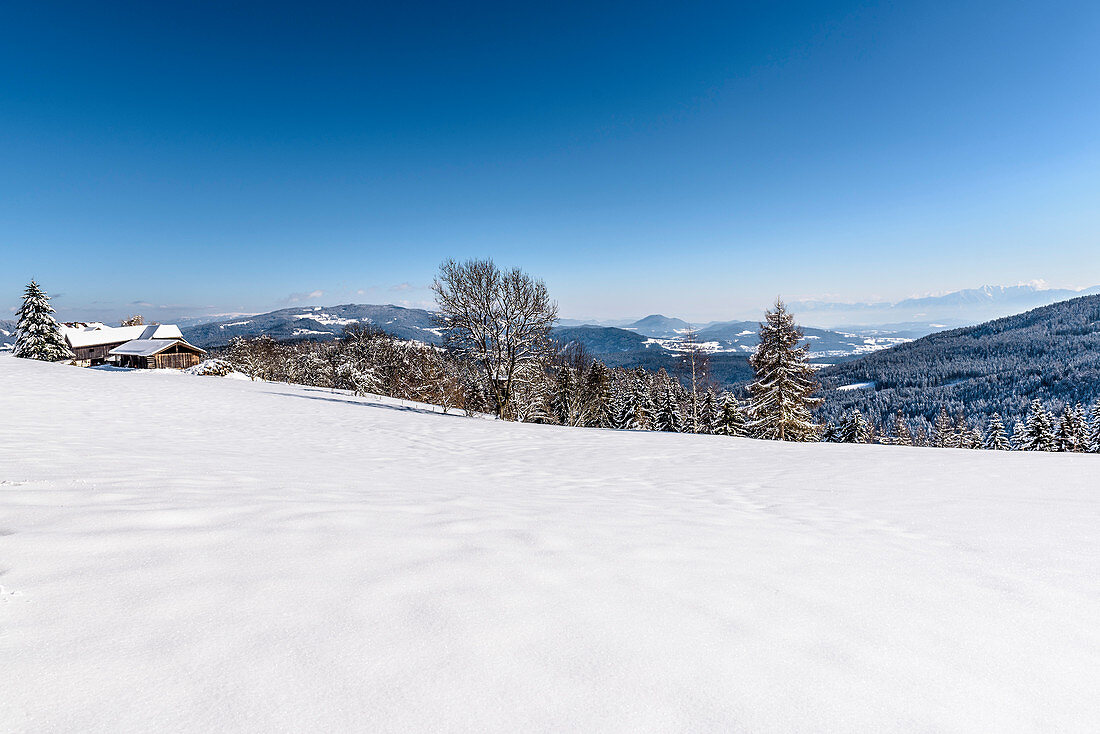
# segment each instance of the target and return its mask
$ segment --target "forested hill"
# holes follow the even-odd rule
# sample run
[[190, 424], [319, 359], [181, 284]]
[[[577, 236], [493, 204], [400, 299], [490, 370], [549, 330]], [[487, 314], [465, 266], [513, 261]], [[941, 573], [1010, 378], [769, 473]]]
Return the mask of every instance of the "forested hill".
[[820, 371], [826, 399], [822, 414], [832, 421], [855, 407], [872, 420], [883, 421], [898, 410], [911, 418], [921, 417], [931, 420], [942, 406], [952, 415], [961, 414], [975, 420], [999, 411], [1008, 423], [1024, 416], [1029, 401], [1036, 397], [1058, 412], [1064, 404], [1089, 403], [1100, 396], [1100, 296], [1085, 296], [975, 326], [938, 333]]

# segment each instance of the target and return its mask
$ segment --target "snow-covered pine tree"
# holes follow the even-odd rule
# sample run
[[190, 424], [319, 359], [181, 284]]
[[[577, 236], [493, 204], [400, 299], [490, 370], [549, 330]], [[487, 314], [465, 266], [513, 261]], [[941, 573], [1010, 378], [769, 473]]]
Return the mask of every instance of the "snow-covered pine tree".
[[736, 437], [742, 437], [747, 435], [747, 422], [738, 400], [731, 394], [725, 393], [722, 398], [718, 418], [714, 430], [714, 434]]
[[815, 441], [820, 434], [820, 426], [813, 422], [812, 410], [822, 403], [822, 399], [812, 397], [819, 387], [812, 368], [806, 361], [806, 345], [799, 346], [803, 336], [782, 301], [777, 299], [774, 310], [766, 311], [765, 322], [760, 325], [759, 344], [749, 361], [755, 372], [755, 379], [748, 388], [752, 396], [749, 431], [753, 436], [766, 439], [792, 441]]
[[586, 426], [591, 427], [606, 428], [611, 426], [611, 419], [610, 375], [606, 366], [600, 360], [594, 360], [589, 368], [585, 379], [583, 421]]
[[983, 442], [983, 447], [987, 450], [1011, 450], [1011, 445], [1006, 430], [1000, 415], [995, 412], [990, 418], [988, 422]]
[[633, 391], [621, 390], [615, 390], [612, 395], [610, 413], [610, 427], [615, 429], [626, 430], [634, 427]]
[[954, 447], [969, 449], [981, 449], [981, 434], [974, 431], [963, 416], [959, 415], [957, 419], [954, 437]]
[[1056, 450], [1063, 452], [1084, 452], [1087, 447], [1087, 428], [1084, 421], [1083, 408], [1078, 404], [1075, 408], [1065, 405], [1056, 438]]
[[708, 389], [704, 395], [699, 407], [698, 430], [700, 433], [709, 434], [713, 433], [719, 417], [719, 410], [716, 397], [713, 390]]
[[983, 443], [983, 432], [977, 427], [971, 427], [969, 431], [969, 435], [967, 439], [967, 448], [978, 450], [982, 449]]
[[639, 430], [654, 430], [653, 425], [656, 409], [648, 383], [639, 379], [635, 386], [634, 398], [632, 402], [634, 418], [632, 428]]
[[1011, 437], [1012, 446], [1014, 450], [1024, 450], [1024, 446], [1027, 441], [1027, 429], [1025, 424], [1018, 420], [1014, 424]]
[[552, 409], [555, 417], [560, 424], [570, 426], [580, 425], [582, 414], [577, 380], [573, 369], [568, 366], [563, 366], [558, 371]]
[[1091, 413], [1091, 418], [1089, 426], [1089, 444], [1088, 451], [1094, 453], [1100, 453], [1100, 398], [1094, 404]]
[[945, 409], [941, 408], [933, 425], [931, 439], [931, 446], [938, 448], [949, 448], [956, 444], [954, 426]]
[[23, 304], [17, 313], [17, 322], [16, 339], [13, 353], [15, 357], [51, 362], [71, 359], [75, 356], [60, 332], [60, 326], [53, 315], [55, 311], [49, 303], [50, 297], [33, 279], [25, 288]]
[[892, 442], [894, 445], [913, 446], [913, 437], [908, 422], [899, 410], [895, 416]]
[[831, 443], [840, 443], [842, 440], [842, 427], [829, 420], [821, 429], [821, 441]]
[[1038, 399], [1034, 399], [1030, 404], [1023, 433], [1018, 444], [1019, 450], [1032, 451], [1053, 451], [1055, 447], [1055, 435], [1053, 429], [1053, 417], [1043, 407]]
[[683, 432], [683, 419], [679, 404], [670, 384], [666, 384], [661, 395], [654, 422], [654, 430], [668, 432]]
[[866, 443], [869, 437], [870, 427], [859, 410], [853, 410], [846, 415], [840, 427], [840, 442], [845, 443]]

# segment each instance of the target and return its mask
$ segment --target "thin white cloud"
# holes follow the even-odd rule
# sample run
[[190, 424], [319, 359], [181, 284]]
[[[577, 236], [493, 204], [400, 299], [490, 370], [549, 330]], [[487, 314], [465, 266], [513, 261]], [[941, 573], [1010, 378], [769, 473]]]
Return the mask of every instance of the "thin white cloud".
[[325, 292], [319, 289], [309, 292], [298, 292], [289, 294], [288, 296], [278, 301], [280, 304], [288, 305], [316, 299], [323, 297]]

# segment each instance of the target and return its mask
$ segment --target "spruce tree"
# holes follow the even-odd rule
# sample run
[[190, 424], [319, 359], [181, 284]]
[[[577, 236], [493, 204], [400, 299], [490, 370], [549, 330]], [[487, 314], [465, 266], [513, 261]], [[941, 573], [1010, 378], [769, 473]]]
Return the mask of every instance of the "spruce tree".
[[1014, 450], [1025, 450], [1024, 446], [1027, 442], [1027, 429], [1024, 423], [1018, 420], [1014, 423], [1011, 440]]
[[1091, 420], [1089, 426], [1089, 440], [1088, 451], [1094, 453], [1100, 453], [1100, 398], [1094, 404], [1091, 413]]
[[982, 437], [980, 433], [971, 428], [964, 417], [961, 415], [957, 418], [954, 436], [954, 447], [969, 449], [980, 449], [982, 444]]
[[1087, 428], [1084, 421], [1083, 408], [1078, 404], [1074, 409], [1067, 404], [1064, 408], [1056, 440], [1056, 450], [1064, 452], [1082, 452], [1087, 450]]
[[945, 409], [941, 408], [933, 425], [931, 440], [931, 445], [938, 448], [947, 448], [952, 447], [957, 444], [955, 437], [954, 426]]
[[698, 410], [698, 433], [710, 434], [713, 433], [718, 420], [719, 414], [716, 397], [714, 391], [708, 389], [704, 395]]
[[632, 391], [620, 390], [613, 397], [610, 417], [611, 421], [611, 427], [622, 430], [628, 430], [636, 427], [635, 420], [634, 395]]
[[1030, 404], [1024, 429], [1018, 445], [1019, 450], [1032, 451], [1053, 451], [1055, 447], [1055, 435], [1053, 429], [1053, 418], [1043, 407], [1038, 399], [1034, 399]]
[[633, 425], [630, 427], [639, 430], [652, 430], [654, 416], [656, 411], [649, 387], [647, 383], [639, 379], [636, 385], [632, 402], [633, 410]]
[[563, 425], [576, 426], [581, 423], [581, 408], [577, 380], [573, 368], [564, 365], [558, 372], [556, 381], [555, 392], [552, 408], [554, 414], [558, 422]]
[[816, 441], [821, 428], [812, 420], [812, 410], [822, 403], [821, 399], [812, 397], [819, 387], [812, 368], [806, 361], [806, 345], [799, 346], [803, 336], [782, 301], [777, 299], [774, 311], [765, 312], [765, 322], [760, 325], [759, 344], [749, 361], [755, 372], [755, 379], [749, 387], [752, 397], [749, 432], [759, 438], [789, 441]]
[[983, 443], [983, 447], [988, 450], [1010, 450], [1011, 446], [1002, 420], [1000, 414], [994, 413], [989, 420], [986, 431]]
[[724, 393], [722, 400], [721, 407], [714, 432], [719, 435], [738, 437], [747, 436], [747, 423], [743, 412], [737, 399], [729, 393]]
[[74, 354], [61, 334], [59, 325], [53, 315], [55, 311], [50, 305], [48, 296], [33, 279], [24, 290], [24, 301], [17, 314], [16, 340], [13, 354], [17, 357], [46, 361], [60, 361], [73, 358]]
[[611, 426], [610, 383], [610, 375], [605, 365], [601, 361], [597, 360], [592, 363], [585, 381], [585, 389], [584, 424], [589, 427], [605, 428]]
[[659, 403], [654, 423], [654, 430], [668, 432], [681, 432], [683, 428], [683, 420], [680, 408], [672, 389], [671, 385], [666, 384]]
[[840, 441], [844, 443], [866, 443], [869, 438], [869, 426], [859, 410], [853, 410], [845, 417], [840, 429]]
[[901, 411], [898, 411], [895, 416], [892, 444], [896, 445], [913, 446], [913, 437], [911, 433], [909, 425]]

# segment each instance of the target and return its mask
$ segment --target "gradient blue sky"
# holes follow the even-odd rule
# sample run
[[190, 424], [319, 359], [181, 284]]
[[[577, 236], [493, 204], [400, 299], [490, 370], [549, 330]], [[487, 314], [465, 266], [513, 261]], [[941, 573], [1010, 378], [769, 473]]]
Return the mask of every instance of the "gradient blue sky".
[[437, 264], [446, 257], [490, 256], [545, 278], [566, 317], [610, 317], [662, 312], [697, 320], [753, 316], [775, 295], [846, 300], [897, 299], [916, 294], [1041, 278], [1060, 287], [1100, 284], [1100, 6], [1093, 2], [1000, 2], [414, 4], [410, 3], [8, 3], [0, 14], [0, 308], [14, 307], [28, 278], [40, 279], [65, 317], [110, 318], [136, 310], [159, 317], [264, 311], [294, 303], [394, 302], [421, 305]]

